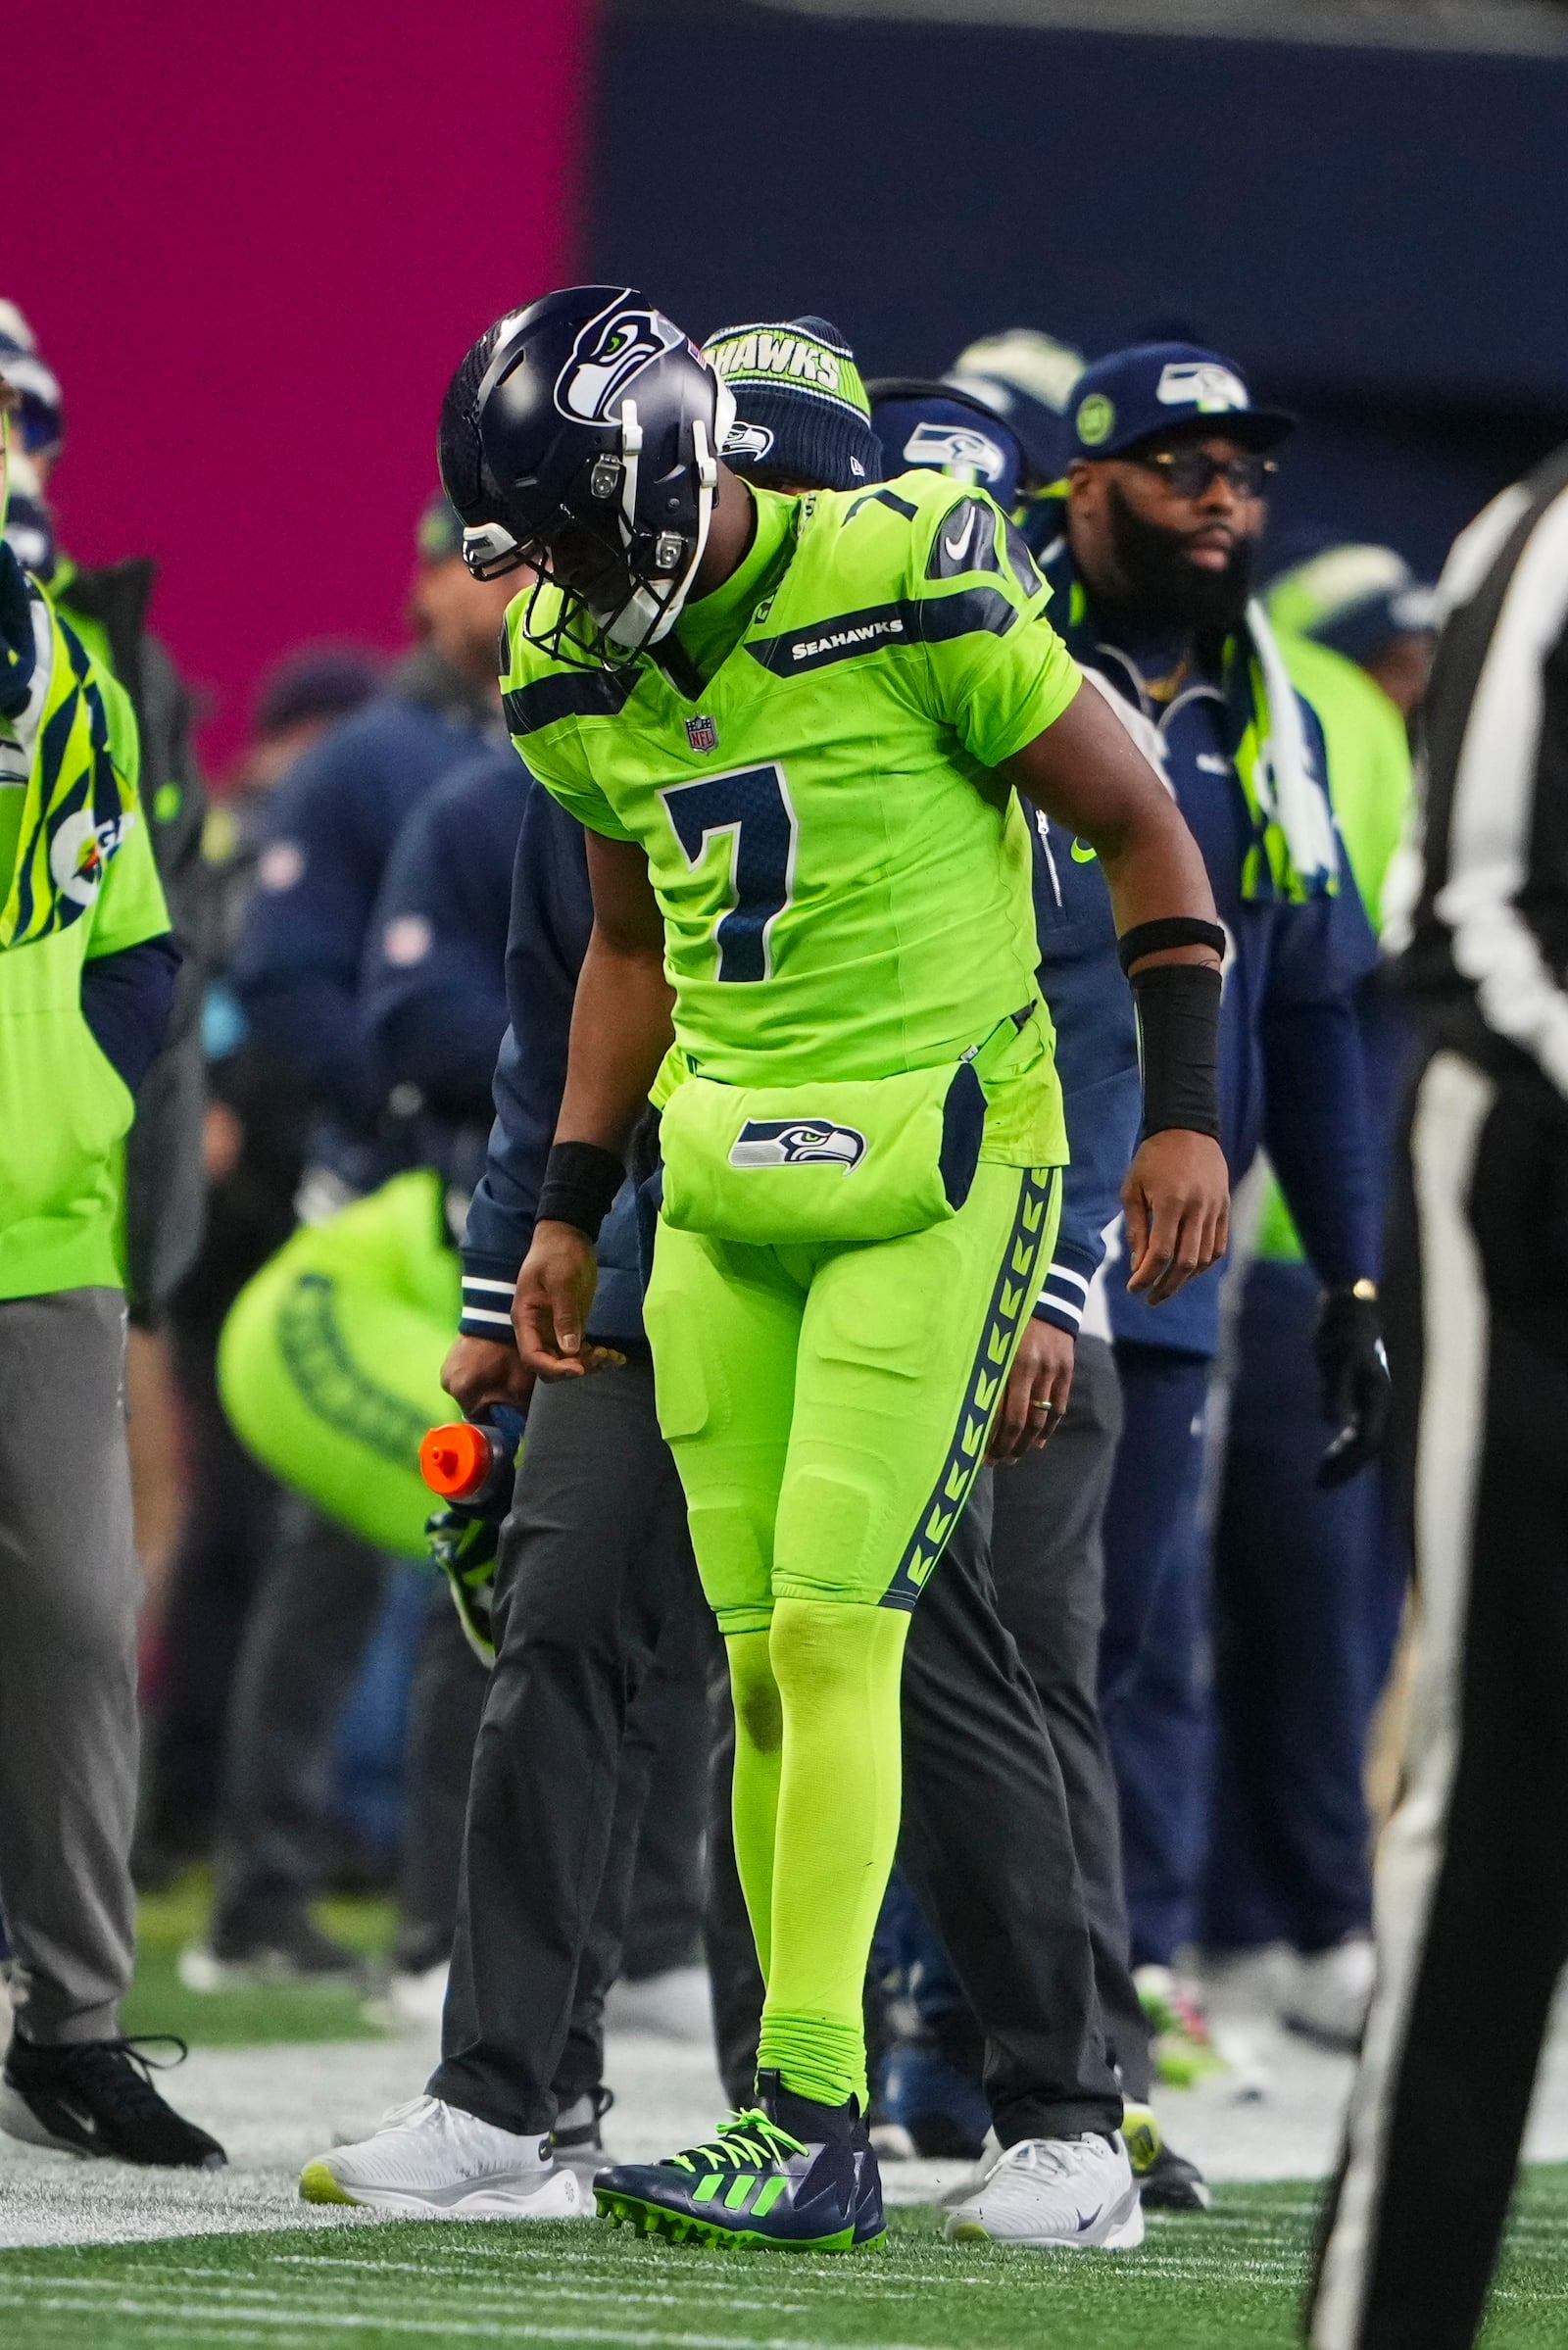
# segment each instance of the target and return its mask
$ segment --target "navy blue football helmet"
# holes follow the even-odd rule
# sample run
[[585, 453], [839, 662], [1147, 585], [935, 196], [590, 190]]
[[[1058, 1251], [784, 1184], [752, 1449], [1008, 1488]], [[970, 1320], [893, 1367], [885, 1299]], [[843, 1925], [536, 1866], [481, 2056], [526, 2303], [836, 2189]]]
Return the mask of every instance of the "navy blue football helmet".
[[1006, 421], [978, 398], [948, 381], [889, 377], [867, 383], [872, 428], [881, 445], [885, 477], [891, 478], [906, 469], [933, 469], [987, 490], [1004, 511], [1012, 511], [1028, 462], [1017, 435]]
[[682, 608], [708, 539], [722, 443], [735, 416], [733, 398], [692, 341], [633, 287], [588, 286], [562, 290], [501, 318], [471, 347], [449, 386], [440, 419], [439, 462], [443, 486], [466, 525], [464, 551], [471, 571], [486, 579], [527, 563], [560, 596], [528, 598], [523, 633], [559, 658], [591, 665], [623, 663], [667, 635]]

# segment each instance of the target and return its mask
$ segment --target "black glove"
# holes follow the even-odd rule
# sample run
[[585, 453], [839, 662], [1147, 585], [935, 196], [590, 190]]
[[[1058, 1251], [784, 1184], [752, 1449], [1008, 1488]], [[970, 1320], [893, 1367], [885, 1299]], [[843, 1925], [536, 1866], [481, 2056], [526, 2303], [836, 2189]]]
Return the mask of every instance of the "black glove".
[[1337, 1431], [1318, 1464], [1314, 1480], [1320, 1488], [1335, 1488], [1358, 1474], [1379, 1455], [1387, 1429], [1391, 1398], [1390, 1374], [1381, 1333], [1381, 1317], [1375, 1287], [1369, 1280], [1324, 1293], [1314, 1343], [1314, 1353], [1320, 1377], [1323, 1416]]

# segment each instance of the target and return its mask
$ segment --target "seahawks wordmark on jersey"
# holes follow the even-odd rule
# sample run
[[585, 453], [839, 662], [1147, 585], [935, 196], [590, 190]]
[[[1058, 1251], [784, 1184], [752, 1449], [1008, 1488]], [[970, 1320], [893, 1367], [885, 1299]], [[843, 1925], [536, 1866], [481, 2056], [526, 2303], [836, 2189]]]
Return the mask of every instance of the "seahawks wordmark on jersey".
[[[985, 1155], [1040, 1166], [1066, 1156], [1045, 1011], [1038, 999], [1028, 826], [1015, 795], [993, 771], [1063, 712], [1080, 675], [1046, 615], [1047, 592], [1031, 565], [1022, 576], [1004, 516], [985, 495], [919, 472], [883, 491], [788, 498], [758, 490], [758, 545], [768, 557], [740, 638], [691, 702], [652, 659], [618, 674], [573, 669], [522, 637], [514, 606], [504, 693], [508, 723], [533, 773], [591, 830], [643, 845], [664, 920], [676, 1041], [658, 1098], [691, 1072], [737, 1084], [878, 1078], [959, 1058], [1022, 1007], [1036, 1005], [1012, 1122], [991, 1102]], [[719, 754], [705, 750], [693, 716], [711, 720]]]

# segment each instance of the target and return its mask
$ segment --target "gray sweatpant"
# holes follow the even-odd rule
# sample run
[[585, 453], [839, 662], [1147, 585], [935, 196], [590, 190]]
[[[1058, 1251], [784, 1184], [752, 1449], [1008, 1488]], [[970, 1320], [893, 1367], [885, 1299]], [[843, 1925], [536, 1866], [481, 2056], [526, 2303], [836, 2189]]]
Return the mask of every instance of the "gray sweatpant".
[[74, 2043], [114, 2036], [133, 1956], [134, 1913], [128, 1863], [137, 1786], [136, 1620], [142, 1583], [133, 1548], [124, 1398], [125, 1301], [115, 1289], [93, 1288], [0, 1301], [0, 1903], [14, 1959], [10, 1990], [16, 2025], [35, 2044]]

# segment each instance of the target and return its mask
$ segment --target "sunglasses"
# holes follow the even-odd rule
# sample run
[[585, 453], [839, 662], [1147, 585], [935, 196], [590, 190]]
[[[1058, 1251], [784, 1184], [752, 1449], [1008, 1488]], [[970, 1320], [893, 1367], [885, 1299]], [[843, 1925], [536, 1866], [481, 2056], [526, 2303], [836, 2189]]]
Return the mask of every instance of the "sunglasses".
[[1192, 500], [1203, 495], [1214, 481], [1222, 479], [1238, 498], [1257, 499], [1263, 495], [1269, 478], [1277, 470], [1275, 460], [1259, 455], [1226, 459], [1214, 458], [1200, 448], [1191, 446], [1170, 450], [1157, 450], [1136, 454], [1131, 461], [1158, 473], [1174, 496]]

